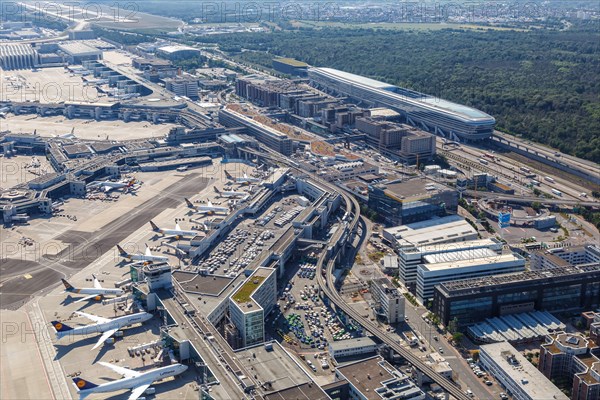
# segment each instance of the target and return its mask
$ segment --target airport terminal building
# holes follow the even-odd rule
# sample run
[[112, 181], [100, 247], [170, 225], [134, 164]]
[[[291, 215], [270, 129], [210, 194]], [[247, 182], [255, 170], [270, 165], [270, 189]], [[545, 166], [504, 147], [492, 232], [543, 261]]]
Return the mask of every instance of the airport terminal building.
[[329, 68], [308, 68], [308, 76], [311, 84], [324, 91], [342, 94], [361, 101], [369, 103], [374, 107], [385, 107], [390, 108], [400, 113], [408, 123], [427, 131], [437, 134], [452, 140], [477, 141], [489, 138], [493, 132], [495, 124], [495, 119], [489, 115], [476, 109], [410, 90], [402, 88], [379, 81], [338, 70]]

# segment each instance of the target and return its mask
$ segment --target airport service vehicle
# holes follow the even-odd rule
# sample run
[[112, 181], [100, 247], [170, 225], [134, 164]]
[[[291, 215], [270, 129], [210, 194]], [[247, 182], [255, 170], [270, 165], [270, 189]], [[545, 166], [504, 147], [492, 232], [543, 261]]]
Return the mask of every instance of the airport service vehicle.
[[160, 234], [165, 235], [164, 238], [167, 239], [175, 238], [177, 240], [184, 237], [192, 237], [197, 236], [198, 232], [190, 230], [182, 230], [178, 224], [176, 224], [174, 229], [166, 229], [158, 227], [152, 220], [149, 222], [151, 226], [153, 231]]
[[73, 286], [67, 281], [64, 279], [60, 279], [65, 287], [65, 291], [62, 293], [89, 295], [85, 297], [77, 300], [76, 299], [75, 303], [93, 299], [100, 301], [105, 295], [112, 295], [116, 296], [121, 295], [124, 293], [122, 289], [111, 289], [103, 288], [95, 275], [91, 275], [93, 276], [94, 286], [93, 288], [77, 288]]
[[53, 321], [51, 322], [56, 331], [56, 335], [57, 339], [72, 335], [88, 335], [96, 333], [103, 333], [96, 343], [92, 348], [93, 351], [122, 328], [137, 323], [142, 323], [152, 318], [152, 314], [141, 312], [110, 319], [97, 316], [81, 312], [76, 312], [76, 314], [83, 316], [95, 322], [96, 323], [74, 328], [73, 328], [59, 321]]
[[97, 385], [91, 382], [78, 377], [72, 379], [76, 387], [81, 400], [92, 394], [112, 392], [130, 388], [132, 392], [128, 400], [136, 400], [156, 381], [181, 374], [186, 371], [188, 367], [179, 363], [154, 369], [146, 372], [139, 372], [123, 367], [100, 361], [99, 364], [111, 369], [115, 372], [123, 376], [123, 378], [118, 380]]
[[215, 206], [208, 200], [207, 205], [203, 205], [195, 206], [189, 199], [185, 198], [188, 208], [194, 209], [195, 213], [212, 215], [216, 213], [225, 214], [229, 214], [229, 208], [227, 207]]
[[136, 253], [135, 254], [126, 252], [120, 245], [116, 245], [117, 248], [121, 257], [126, 259], [130, 261], [134, 261], [157, 262], [167, 262], [169, 257], [153, 255], [150, 250], [146, 244], [146, 249], [144, 254]]

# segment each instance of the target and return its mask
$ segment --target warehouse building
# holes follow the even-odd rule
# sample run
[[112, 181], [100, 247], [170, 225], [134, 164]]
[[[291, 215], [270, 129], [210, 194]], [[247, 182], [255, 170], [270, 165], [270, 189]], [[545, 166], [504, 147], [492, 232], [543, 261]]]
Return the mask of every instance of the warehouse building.
[[201, 51], [193, 47], [182, 45], [166, 45], [168, 46], [163, 46], [156, 49], [156, 54], [169, 60], [177, 60], [198, 57], [201, 55]]
[[291, 58], [276, 58], [272, 60], [272, 65], [275, 70], [282, 73], [295, 76], [307, 76], [308, 64]]
[[496, 378], [501, 385], [512, 394], [514, 399], [525, 400], [568, 400], [568, 397], [563, 393], [530, 362], [517, 350], [507, 342], [502, 342], [491, 344], [480, 346], [480, 362], [487, 371]]
[[552, 268], [541, 271], [532, 271], [470, 279], [439, 284], [434, 291], [432, 311], [440, 317], [445, 325], [455, 319], [460, 327], [481, 321], [487, 318], [513, 313], [543, 310], [552, 312], [590, 310], [600, 306], [600, 263], [583, 265]]
[[82, 42], [66, 42], [58, 45], [59, 51], [65, 54], [67, 61], [71, 64], [80, 64], [84, 61], [93, 61], [102, 59], [102, 51], [96, 48]]
[[0, 47], [0, 67], [5, 70], [11, 70], [30, 69], [37, 65], [39, 59], [37, 51], [29, 44], [10, 44], [6, 45], [2, 44]]
[[349, 339], [338, 341], [331, 341], [328, 346], [329, 355], [335, 359], [339, 358], [352, 357], [359, 355], [370, 354], [374, 354], [377, 349], [377, 345], [370, 337], [360, 337], [358, 338]]

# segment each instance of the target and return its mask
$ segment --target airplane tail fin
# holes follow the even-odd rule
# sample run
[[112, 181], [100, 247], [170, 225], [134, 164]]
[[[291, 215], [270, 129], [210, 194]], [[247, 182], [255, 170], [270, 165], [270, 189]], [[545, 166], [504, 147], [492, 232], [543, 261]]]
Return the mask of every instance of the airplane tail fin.
[[232, 175], [226, 170], [224, 170], [224, 172], [227, 178], [230, 179], [234, 179]]
[[129, 187], [133, 186], [136, 182], [136, 179], [132, 179], [128, 182], [127, 186]]
[[192, 202], [187, 198], [185, 198], [186, 203], [189, 208], [195, 208]]
[[157, 232], [161, 230], [160, 229], [151, 219], [149, 222], [152, 228], [152, 230]]
[[213, 188], [215, 192], [215, 193], [219, 194], [220, 192], [220, 190], [215, 186], [213, 186]]
[[80, 378], [78, 377], [74, 377], [76, 378], [72, 378], [73, 381], [78, 390], [78, 391], [90, 389], [97, 387], [98, 385]]
[[61, 279], [62, 282], [65, 287], [65, 289], [67, 292], [71, 292], [75, 290], [75, 289], [69, 282], [64, 279]]
[[59, 338], [63, 336], [68, 332], [74, 329], [71, 327], [59, 321], [52, 321], [51, 323], [56, 331], [56, 334], [58, 338]]
[[128, 254], [121, 246], [117, 244], [116, 246], [118, 251], [121, 256], [127, 256]]

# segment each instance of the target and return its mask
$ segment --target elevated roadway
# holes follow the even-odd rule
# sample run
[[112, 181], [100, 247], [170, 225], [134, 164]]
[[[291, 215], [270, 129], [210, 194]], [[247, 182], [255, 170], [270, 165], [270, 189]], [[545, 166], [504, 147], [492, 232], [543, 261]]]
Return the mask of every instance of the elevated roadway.
[[[379, 329], [377, 325], [364, 317], [344, 300], [335, 288], [335, 281], [333, 270], [338, 255], [328, 258], [328, 252], [323, 251], [317, 263], [317, 281], [322, 291], [322, 295], [328, 298], [339, 309], [343, 311], [361, 326], [404, 358], [430, 378], [450, 395], [459, 400], [470, 400], [471, 398], [466, 394], [454, 383], [438, 373], [432, 368]], [[357, 200], [347, 191], [321, 179], [315, 175], [304, 171], [300, 171], [317, 181], [330, 190], [339, 192], [342, 196], [349, 217], [342, 221], [345, 229], [338, 229], [329, 242], [330, 247], [337, 247], [338, 254], [347, 243], [339, 243], [346, 233], [356, 233], [360, 217], [360, 207]], [[256, 155], [265, 157], [283, 163], [293, 169], [297, 169], [290, 160], [269, 149], [268, 154], [262, 153], [255, 153]], [[344, 236], [347, 240], [352, 236], [348, 234]]]
[[514, 203], [518, 203], [529, 204], [533, 202], [538, 202], [544, 204], [578, 206], [577, 205], [589, 207], [600, 207], [600, 203], [599, 202], [564, 199], [552, 198], [554, 199], [549, 199], [532, 196], [525, 196], [511, 195], [487, 192], [483, 192], [471, 190], [464, 191], [464, 193], [472, 197], [480, 198], [484, 198], [496, 200], [502, 200]]

